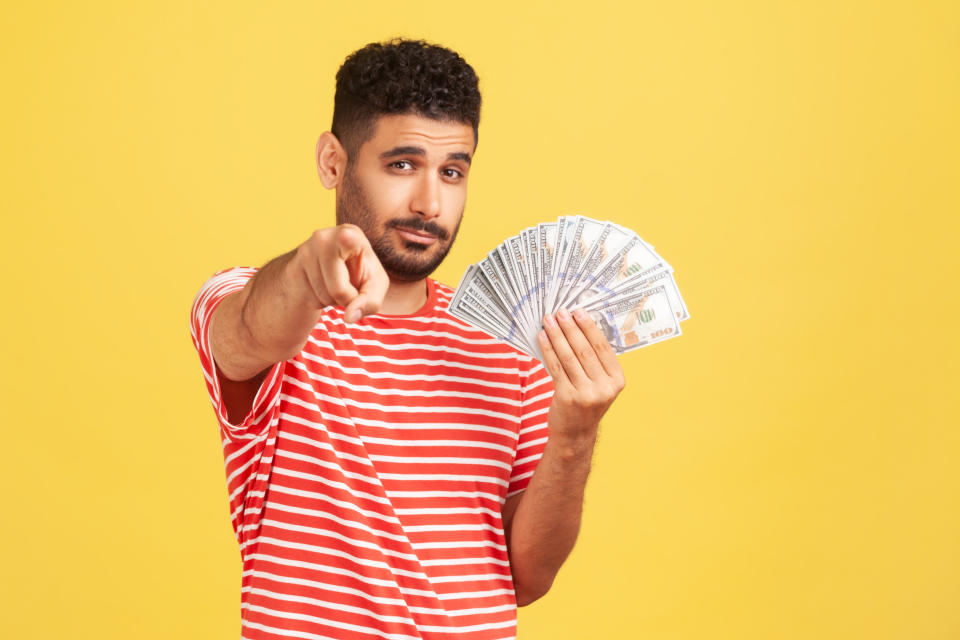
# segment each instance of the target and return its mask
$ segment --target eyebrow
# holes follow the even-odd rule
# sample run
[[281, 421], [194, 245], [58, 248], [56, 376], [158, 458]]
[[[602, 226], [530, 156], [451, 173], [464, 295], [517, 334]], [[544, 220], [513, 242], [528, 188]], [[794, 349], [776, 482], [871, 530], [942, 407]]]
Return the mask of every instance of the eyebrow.
[[[426, 152], [422, 147], [412, 146], [398, 146], [380, 154], [380, 159], [386, 159], [404, 155], [415, 156], [426, 156]], [[470, 154], [462, 152], [454, 152], [447, 155], [447, 160], [460, 160], [465, 162], [469, 165], [472, 161]]]

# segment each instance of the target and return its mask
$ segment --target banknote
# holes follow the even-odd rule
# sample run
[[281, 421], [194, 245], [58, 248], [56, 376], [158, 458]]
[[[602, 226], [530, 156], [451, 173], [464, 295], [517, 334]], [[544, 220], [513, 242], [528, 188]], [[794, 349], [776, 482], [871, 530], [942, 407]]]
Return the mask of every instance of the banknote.
[[665, 286], [660, 286], [636, 292], [629, 296], [605, 303], [593, 308], [588, 312], [603, 332], [616, 352], [621, 353], [680, 335], [681, 331], [677, 317], [670, 305]]
[[680, 324], [691, 316], [677, 285], [673, 267], [662, 258], [652, 245], [627, 228], [612, 221], [601, 221], [580, 215], [565, 215], [552, 222], [541, 223], [508, 238], [477, 263], [468, 267], [449, 305], [452, 315], [538, 359], [542, 357], [537, 339], [544, 315], [583, 307], [595, 321], [616, 351], [621, 353], [681, 335]]

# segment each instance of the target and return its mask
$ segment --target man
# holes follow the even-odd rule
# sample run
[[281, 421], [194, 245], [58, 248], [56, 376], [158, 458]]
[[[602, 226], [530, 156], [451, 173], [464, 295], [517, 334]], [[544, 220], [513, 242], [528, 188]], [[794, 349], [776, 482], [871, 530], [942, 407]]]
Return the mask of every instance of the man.
[[468, 177], [477, 144], [480, 100], [475, 71], [454, 52], [418, 40], [369, 45], [349, 56], [338, 72], [333, 125], [317, 142], [317, 167], [324, 187], [336, 190], [336, 226], [315, 231], [302, 245], [259, 268], [232, 268], [217, 273], [204, 284], [193, 304], [190, 327], [221, 428], [232, 518], [243, 561], [241, 610], [244, 638], [514, 638], [517, 609], [545, 595], [579, 531], [583, 494], [600, 418], [625, 384], [613, 350], [597, 327], [583, 312], [546, 317], [539, 339], [546, 366], [451, 316], [445, 309], [454, 291], [428, 277], [452, 247], [463, 214]]

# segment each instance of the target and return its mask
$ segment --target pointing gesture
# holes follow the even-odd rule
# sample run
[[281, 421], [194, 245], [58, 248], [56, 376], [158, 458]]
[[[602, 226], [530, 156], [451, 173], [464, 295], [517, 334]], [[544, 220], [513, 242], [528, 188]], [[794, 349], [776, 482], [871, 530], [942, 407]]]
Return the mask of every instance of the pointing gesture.
[[338, 226], [315, 231], [308, 240], [297, 248], [293, 267], [301, 271], [315, 295], [317, 308], [334, 304], [344, 307], [346, 321], [353, 322], [379, 310], [389, 285], [389, 278], [375, 254], [366, 236], [360, 228], [351, 224], [343, 224]]

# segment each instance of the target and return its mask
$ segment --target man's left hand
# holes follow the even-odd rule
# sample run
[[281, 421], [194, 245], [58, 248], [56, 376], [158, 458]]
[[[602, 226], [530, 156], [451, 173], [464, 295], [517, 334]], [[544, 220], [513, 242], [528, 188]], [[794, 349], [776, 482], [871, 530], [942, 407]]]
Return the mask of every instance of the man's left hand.
[[625, 385], [624, 375], [613, 349], [593, 319], [580, 308], [572, 314], [565, 309], [543, 318], [544, 328], [538, 337], [545, 364], [554, 381], [555, 391], [548, 417], [550, 437], [573, 444], [593, 443], [600, 420]]

